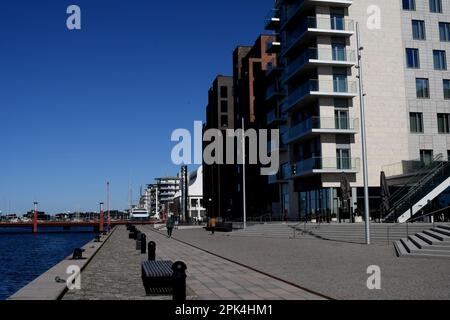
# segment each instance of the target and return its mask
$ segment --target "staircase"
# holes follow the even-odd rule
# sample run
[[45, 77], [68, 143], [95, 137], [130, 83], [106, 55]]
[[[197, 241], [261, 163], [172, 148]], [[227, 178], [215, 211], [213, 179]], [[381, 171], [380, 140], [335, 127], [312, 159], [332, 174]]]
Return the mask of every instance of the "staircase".
[[[326, 240], [355, 243], [365, 244], [365, 224], [339, 224], [335, 223], [327, 224], [315, 224], [308, 223], [299, 225], [297, 228], [300, 233], [307, 234], [316, 238]], [[399, 225], [395, 227], [391, 224], [370, 223], [371, 244], [387, 245], [392, 241], [401, 239], [411, 233], [421, 232], [432, 227], [432, 224], [426, 223], [415, 223], [407, 225]]]
[[402, 257], [425, 258], [439, 258], [450, 259], [450, 225], [438, 225], [438, 227], [423, 231], [394, 242], [394, 246], [396, 251], [397, 256]]
[[[289, 239], [294, 237], [294, 227], [297, 223], [289, 223], [274, 222], [270, 223], [265, 223], [249, 225], [246, 229], [239, 229], [227, 234], [228, 236], [251, 237], [281, 238]], [[300, 236], [299, 235], [298, 231], [296, 231], [296, 237]], [[309, 236], [302, 236], [305, 237], [311, 237]]]
[[428, 203], [438, 196], [450, 186], [450, 162], [442, 161], [435, 166], [422, 178], [414, 185], [408, 189], [407, 193], [391, 205], [391, 209], [384, 219], [386, 221], [391, 222], [396, 221], [400, 223], [406, 222], [422, 209], [428, 205]]

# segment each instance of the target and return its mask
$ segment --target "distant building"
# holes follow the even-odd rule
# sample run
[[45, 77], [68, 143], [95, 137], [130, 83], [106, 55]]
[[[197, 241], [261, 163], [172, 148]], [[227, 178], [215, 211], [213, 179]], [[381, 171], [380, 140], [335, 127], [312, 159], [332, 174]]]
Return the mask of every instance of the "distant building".
[[[186, 199], [187, 197], [187, 206], [188, 220], [192, 222], [193, 221], [204, 221], [206, 218], [206, 209], [204, 208], [203, 197], [203, 169], [201, 165], [198, 169], [188, 174], [188, 178], [187, 185], [188, 185]], [[183, 208], [182, 204], [184, 197], [182, 188], [175, 194], [174, 198], [175, 210], [178, 215], [183, 219], [182, 208]]]
[[162, 213], [171, 211], [171, 207], [173, 206], [174, 197], [176, 193], [180, 188], [180, 177], [163, 177], [161, 178], [156, 178], [154, 184], [149, 184], [141, 197], [140, 202], [140, 207], [146, 209], [149, 213], [150, 217], [162, 218]]

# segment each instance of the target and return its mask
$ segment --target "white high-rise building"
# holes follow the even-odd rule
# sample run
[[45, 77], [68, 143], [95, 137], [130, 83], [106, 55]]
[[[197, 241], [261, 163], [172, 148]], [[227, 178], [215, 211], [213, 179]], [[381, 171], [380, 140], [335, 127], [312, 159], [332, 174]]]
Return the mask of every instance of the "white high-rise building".
[[428, 163], [442, 154], [441, 160], [447, 160], [450, 155], [450, 74], [446, 60], [450, 52], [450, 0], [278, 0], [267, 18], [266, 28], [276, 31], [277, 40], [269, 43], [267, 49], [278, 54], [278, 66], [267, 73], [269, 80], [267, 98], [268, 126], [280, 128], [281, 140], [280, 158], [281, 168], [279, 175], [269, 178], [269, 183], [279, 184], [281, 206], [286, 218], [295, 219], [321, 214], [338, 219], [341, 200], [339, 191], [343, 173], [348, 178], [352, 190], [350, 204], [353, 211], [363, 212], [363, 186], [358, 73], [357, 23], [360, 31], [365, 103], [371, 215], [378, 215], [380, 172], [384, 169], [388, 175], [399, 175], [407, 173], [407, 160]]

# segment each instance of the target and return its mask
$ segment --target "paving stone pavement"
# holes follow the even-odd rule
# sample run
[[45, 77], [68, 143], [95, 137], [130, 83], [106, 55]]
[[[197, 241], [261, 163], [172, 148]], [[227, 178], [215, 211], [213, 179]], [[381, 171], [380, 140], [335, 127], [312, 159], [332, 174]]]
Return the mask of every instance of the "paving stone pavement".
[[[165, 236], [155, 231], [149, 226], [140, 226], [139, 229], [147, 235], [147, 241], [155, 241], [157, 245], [157, 259], [164, 260], [182, 261], [186, 263], [188, 268], [187, 273], [188, 299], [215, 300], [307, 300], [314, 300], [323, 298], [291, 285], [203, 251]], [[146, 259], [148, 255], [141, 255], [139, 251], [136, 251], [134, 242], [128, 239], [128, 232], [124, 226], [118, 226], [107, 242], [82, 273], [82, 289], [66, 293], [63, 299], [74, 300], [84, 299], [95, 300], [105, 299], [112, 300], [118, 300], [171, 299], [172, 296], [146, 297], [141, 278], [140, 263]]]
[[[135, 241], [128, 239], [128, 232], [125, 226], [119, 226], [114, 229], [113, 233], [101, 249], [88, 265], [82, 272], [81, 277], [81, 290], [77, 290], [69, 291], [64, 295], [63, 300], [171, 300], [172, 296], [146, 296], [141, 277], [141, 262], [147, 260], [147, 255], [141, 253], [135, 249]], [[196, 299], [196, 297], [190, 288], [187, 288], [187, 299]]]

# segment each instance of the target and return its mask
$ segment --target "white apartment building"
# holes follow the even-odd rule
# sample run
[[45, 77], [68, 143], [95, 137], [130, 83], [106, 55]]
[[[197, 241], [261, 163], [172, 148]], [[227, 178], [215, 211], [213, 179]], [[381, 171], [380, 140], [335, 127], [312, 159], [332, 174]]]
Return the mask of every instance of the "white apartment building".
[[279, 128], [281, 132], [280, 153], [281, 169], [279, 175], [269, 178], [269, 183], [279, 184], [281, 208], [288, 219], [296, 219], [319, 213], [326, 213], [337, 219], [341, 200], [339, 191], [342, 175], [346, 176], [352, 188], [351, 205], [353, 210], [363, 211], [363, 184], [361, 158], [360, 105], [358, 79], [358, 65], [356, 25], [359, 25], [361, 44], [365, 102], [371, 212], [377, 210], [381, 171], [403, 161], [419, 159], [427, 163], [441, 153], [446, 160], [450, 154], [450, 75], [447, 64], [447, 58], [450, 51], [450, 0], [278, 0], [266, 21], [266, 28], [275, 31], [279, 39], [267, 45], [269, 50], [278, 54], [277, 67], [268, 71], [269, 84], [267, 108], [269, 126]]

